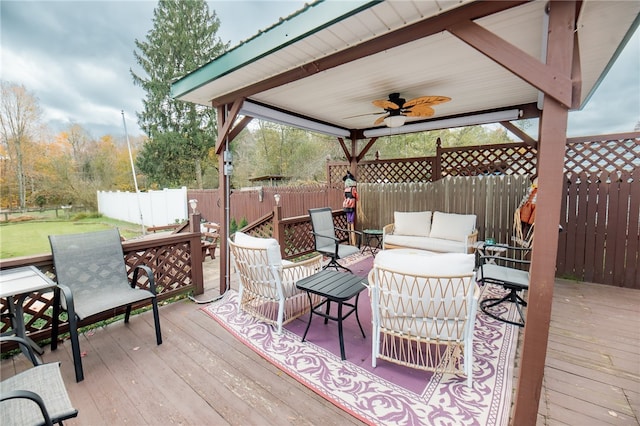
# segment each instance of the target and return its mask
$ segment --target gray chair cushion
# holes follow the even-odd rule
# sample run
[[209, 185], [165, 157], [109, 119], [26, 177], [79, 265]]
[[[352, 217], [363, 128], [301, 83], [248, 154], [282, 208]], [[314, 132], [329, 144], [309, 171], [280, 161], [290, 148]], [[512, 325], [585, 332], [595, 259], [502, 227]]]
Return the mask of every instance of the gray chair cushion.
[[[58, 363], [50, 363], [37, 366], [4, 380], [0, 384], [0, 393], [19, 390], [27, 390], [38, 394], [44, 401], [48, 414], [54, 423], [60, 420], [76, 416], [78, 412], [72, 405], [62, 378]], [[13, 399], [2, 402], [0, 412], [0, 425], [38, 425], [44, 423], [43, 417], [35, 402], [25, 399]]]
[[513, 287], [517, 287], [523, 289], [528, 289], [529, 285], [529, 272], [512, 268], [491, 264], [485, 264], [480, 268], [478, 269], [477, 276], [477, 281], [481, 282], [498, 283], [506, 287], [512, 286]]

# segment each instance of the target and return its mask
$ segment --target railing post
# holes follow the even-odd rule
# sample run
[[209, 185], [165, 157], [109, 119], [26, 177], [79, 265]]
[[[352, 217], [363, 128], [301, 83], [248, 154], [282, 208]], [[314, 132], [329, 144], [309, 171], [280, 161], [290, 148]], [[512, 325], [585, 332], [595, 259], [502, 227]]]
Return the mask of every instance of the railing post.
[[442, 142], [439, 136], [436, 142], [436, 152], [432, 177], [430, 181], [434, 182], [442, 178], [441, 161], [442, 152], [441, 147]]
[[282, 258], [285, 258], [286, 253], [285, 252], [285, 240], [284, 227], [281, 222], [282, 220], [282, 207], [278, 204], [274, 205], [273, 227], [274, 225], [273, 233], [273, 237], [276, 238], [279, 244]]
[[200, 224], [201, 222], [201, 213], [199, 212], [195, 212], [190, 215], [190, 221], [189, 228], [190, 232], [201, 232]]
[[[191, 249], [191, 275], [195, 287], [194, 290], [194, 295], [199, 295], [204, 293], [204, 277], [202, 264], [204, 260], [204, 254], [202, 248], [201, 238], [193, 238], [190, 243]], [[200, 234], [201, 230], [200, 226], [201, 220], [201, 214], [198, 212], [194, 212], [190, 215], [189, 230], [191, 232]]]

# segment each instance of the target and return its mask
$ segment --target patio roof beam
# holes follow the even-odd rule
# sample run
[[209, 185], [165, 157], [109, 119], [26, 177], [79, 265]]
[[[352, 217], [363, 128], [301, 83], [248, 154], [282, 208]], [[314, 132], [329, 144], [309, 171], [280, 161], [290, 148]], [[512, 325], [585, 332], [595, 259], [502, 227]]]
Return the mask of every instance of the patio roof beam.
[[447, 29], [450, 33], [477, 50], [486, 56], [543, 92], [548, 96], [552, 97], [569, 109], [573, 106], [573, 83], [570, 77], [562, 74], [559, 69], [550, 64], [545, 64], [471, 20], [465, 22], [459, 22]]
[[501, 121], [500, 124], [516, 136], [520, 138], [523, 142], [532, 147], [537, 148], [538, 144], [538, 141], [534, 139], [521, 129], [512, 123], [508, 121]]
[[[228, 114], [224, 119], [222, 127], [219, 126], [218, 136], [215, 149], [216, 154], [220, 154], [224, 147], [224, 143], [226, 139], [232, 140], [233, 138], [229, 135], [232, 126], [236, 119], [243, 104], [244, 99], [236, 99], [233, 103], [230, 110]], [[217, 113], [220, 114], [220, 111]]]
[[359, 163], [377, 140], [379, 138], [377, 137], [372, 137], [358, 155], [356, 162]]
[[337, 138], [337, 139], [341, 148], [342, 148], [343, 152], [345, 155], [347, 162], [351, 162], [352, 156], [345, 144], [344, 139], [340, 137]]

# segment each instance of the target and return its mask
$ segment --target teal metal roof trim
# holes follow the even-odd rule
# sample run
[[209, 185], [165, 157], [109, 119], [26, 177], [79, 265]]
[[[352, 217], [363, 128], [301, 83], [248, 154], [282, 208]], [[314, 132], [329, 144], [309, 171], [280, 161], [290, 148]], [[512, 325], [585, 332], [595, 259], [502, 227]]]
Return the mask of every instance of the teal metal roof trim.
[[171, 97], [178, 98], [213, 80], [217, 79], [299, 40], [372, 6], [381, 2], [381, 0], [337, 1], [327, 1], [323, 0], [309, 5], [294, 14], [216, 58], [210, 62], [176, 81], [171, 86]]

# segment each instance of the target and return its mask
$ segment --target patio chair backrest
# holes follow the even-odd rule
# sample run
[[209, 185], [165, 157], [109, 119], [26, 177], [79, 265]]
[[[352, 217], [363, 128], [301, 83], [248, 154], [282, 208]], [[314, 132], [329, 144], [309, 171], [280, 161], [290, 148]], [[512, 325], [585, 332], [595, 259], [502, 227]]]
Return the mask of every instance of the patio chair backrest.
[[468, 332], [468, 328], [473, 326], [469, 320], [473, 314], [476, 285], [473, 279], [474, 255], [457, 253], [436, 254], [422, 258], [418, 255], [407, 254], [405, 260], [403, 255], [394, 251], [377, 256], [374, 267], [374, 305], [379, 309], [377, 317], [383, 328], [394, 330], [411, 330], [415, 337], [436, 338], [447, 340], [462, 340]]
[[32, 361], [33, 367], [9, 377], [3, 377], [0, 386], [0, 424], [7, 425], [51, 424], [56, 423], [62, 424], [62, 421], [77, 416], [78, 410], [74, 408], [70, 400], [60, 369], [60, 362], [55, 362], [44, 364], [35, 356], [32, 346], [23, 338], [15, 336], [0, 336], [0, 341], [12, 341], [18, 343], [29, 355], [28, 359]]
[[235, 237], [235, 241], [229, 240], [229, 245], [241, 284], [245, 287], [247, 287], [258, 293], [269, 293], [273, 298], [277, 297], [277, 288], [280, 278], [277, 270], [282, 267], [282, 260], [280, 256], [280, 247], [276, 240], [271, 238], [256, 238], [237, 231]]
[[315, 234], [315, 246], [316, 250], [329, 247], [329, 250], [333, 250], [336, 244], [335, 239], [336, 237], [332, 211], [330, 208], [318, 208], [314, 209], [309, 209], [309, 213], [311, 218], [312, 228]]
[[[57, 282], [70, 288], [73, 294], [76, 314], [81, 319], [117, 306], [121, 306], [132, 302], [131, 296], [137, 294], [140, 300], [148, 299], [150, 295], [146, 292], [132, 293], [125, 262], [119, 231], [115, 229], [80, 234], [60, 235], [49, 235], [53, 256]], [[66, 301], [62, 298], [63, 308], [66, 308]]]
[[[67, 235], [50, 235], [51, 247], [55, 251], [56, 271], [58, 281], [64, 283], [75, 291], [77, 286], [82, 291], [88, 287], [116, 286], [129, 285], [125, 279], [127, 275], [123, 251], [119, 233], [117, 229], [110, 229], [105, 231]], [[91, 291], [90, 287], [87, 291]]]

